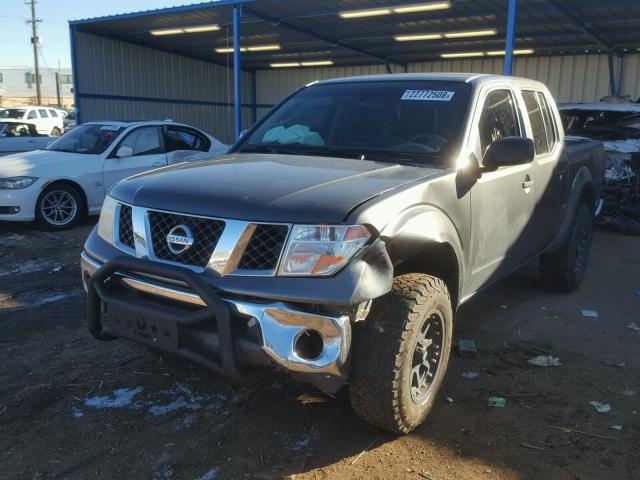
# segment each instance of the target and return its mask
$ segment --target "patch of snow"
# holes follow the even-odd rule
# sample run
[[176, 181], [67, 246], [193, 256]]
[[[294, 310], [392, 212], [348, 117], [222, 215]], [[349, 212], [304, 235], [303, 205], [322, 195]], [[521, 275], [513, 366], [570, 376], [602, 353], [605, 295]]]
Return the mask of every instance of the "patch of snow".
[[79, 418], [84, 416], [84, 412], [76, 407], [75, 406], [72, 410], [72, 413], [75, 418]]
[[201, 476], [193, 480], [214, 480], [217, 476], [217, 472], [218, 474], [219, 467], [213, 467]]
[[140, 408], [140, 403], [134, 403], [133, 398], [138, 394], [143, 391], [143, 387], [140, 386], [134, 389], [121, 388], [113, 391], [113, 398], [105, 396], [96, 396], [85, 400], [85, 406], [98, 409], [111, 408]]

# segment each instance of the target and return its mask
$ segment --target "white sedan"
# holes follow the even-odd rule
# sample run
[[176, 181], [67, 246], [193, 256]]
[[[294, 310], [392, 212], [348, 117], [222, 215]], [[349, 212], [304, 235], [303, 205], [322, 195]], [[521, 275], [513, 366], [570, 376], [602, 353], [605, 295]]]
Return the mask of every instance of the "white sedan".
[[224, 154], [228, 147], [209, 135], [192, 127], [167, 121], [145, 121], [141, 122], [93, 122], [80, 125], [48, 145], [45, 149], [0, 157], [0, 221], [36, 221], [38, 225], [47, 230], [59, 230], [70, 228], [84, 216], [99, 213], [106, 194], [112, 185], [124, 178], [152, 169], [187, 161], [213, 157]]
[[32, 150], [44, 148], [54, 139], [49, 136], [39, 134], [34, 124], [17, 120], [0, 120], [0, 157], [13, 153], [24, 152]]

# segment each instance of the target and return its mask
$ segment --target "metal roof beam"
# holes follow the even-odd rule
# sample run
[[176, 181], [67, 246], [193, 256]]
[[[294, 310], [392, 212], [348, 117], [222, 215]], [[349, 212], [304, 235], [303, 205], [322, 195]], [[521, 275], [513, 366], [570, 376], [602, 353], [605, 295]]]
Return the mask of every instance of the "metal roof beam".
[[273, 24], [317, 39], [328, 44], [342, 47], [364, 56], [372, 58], [386, 65], [387, 63], [391, 62], [404, 67], [404, 65], [389, 58], [386, 58], [375, 54], [367, 50], [351, 46], [339, 40], [320, 34], [314, 32], [298, 26], [286, 21], [284, 21], [272, 16], [255, 10], [255, 9], [246, 6], [242, 8], [246, 14], [260, 19]]
[[[452, 19], [454, 20], [481, 16], [500, 15], [506, 17], [506, 8], [480, 9], [475, 9], [471, 8], [470, 2], [466, 0], [452, 0], [452, 8], [447, 10], [435, 11], [419, 12], [407, 15], [405, 17], [414, 17], [418, 15], [424, 15], [426, 20], [441, 20]], [[278, 16], [277, 20], [286, 20], [308, 18], [322, 16], [337, 15], [341, 12], [351, 9], [383, 8], [388, 7], [398, 7], [397, 3], [391, 4], [377, 4], [364, 8], [344, 8], [324, 9], [290, 14]], [[585, 0], [580, 3], [579, 7], [581, 12], [596, 8], [602, 8], [603, 4], [600, 0]], [[531, 7], [523, 6], [518, 9], [519, 13], [523, 15], [532, 14], [541, 14], [540, 7]], [[638, 0], [616, 0], [614, 6], [638, 6]], [[456, 4], [462, 3], [465, 5], [464, 13], [455, 13]], [[403, 2], [403, 4], [418, 3], [425, 3], [424, 0], [413, 2]], [[394, 15], [395, 20], [402, 18], [403, 15], [398, 16]], [[568, 6], [566, 8], [571, 9], [576, 7]], [[380, 20], [379, 16], [376, 20], [376, 22]]]
[[579, 29], [595, 41], [599, 45], [608, 50], [613, 50], [614, 46], [604, 39], [585, 24], [588, 23], [588, 19], [584, 19], [572, 12], [570, 8], [560, 4], [557, 0], [547, 0], [550, 4], [567, 18], [573, 21], [578, 29]]

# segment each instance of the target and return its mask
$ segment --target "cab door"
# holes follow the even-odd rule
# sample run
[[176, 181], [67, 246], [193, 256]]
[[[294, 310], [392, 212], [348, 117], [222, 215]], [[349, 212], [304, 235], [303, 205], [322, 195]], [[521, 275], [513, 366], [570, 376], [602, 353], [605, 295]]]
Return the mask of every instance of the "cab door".
[[106, 195], [112, 185], [125, 178], [140, 173], [167, 165], [160, 126], [143, 126], [130, 131], [113, 147], [104, 162], [103, 169], [103, 182]]
[[[470, 265], [471, 269], [470, 291], [476, 291], [519, 266], [528, 256], [530, 249], [530, 242], [525, 233], [534, 208], [534, 169], [532, 163], [522, 165], [504, 166], [492, 171], [481, 171], [479, 178], [471, 189], [471, 228]], [[473, 147], [474, 155], [480, 160], [492, 142], [504, 137], [526, 136], [516, 97], [510, 87], [492, 87], [480, 95], [480, 111], [476, 112], [474, 128], [475, 138]]]

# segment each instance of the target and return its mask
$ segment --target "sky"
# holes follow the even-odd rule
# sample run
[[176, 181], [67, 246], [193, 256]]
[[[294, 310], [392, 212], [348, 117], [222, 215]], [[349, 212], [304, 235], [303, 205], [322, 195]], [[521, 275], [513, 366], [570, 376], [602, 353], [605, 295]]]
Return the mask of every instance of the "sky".
[[[110, 0], [106, 1], [86, 0], [38, 0], [36, 6], [36, 16], [43, 21], [38, 26], [41, 42], [41, 66], [57, 68], [59, 60], [61, 68], [70, 68], [71, 64], [68, 27], [68, 21], [79, 19], [180, 5], [187, 3], [201, 3], [181, 0]], [[31, 26], [25, 22], [30, 16], [30, 7], [22, 0], [0, 0], [0, 66], [33, 66], [33, 50], [30, 42]]]

